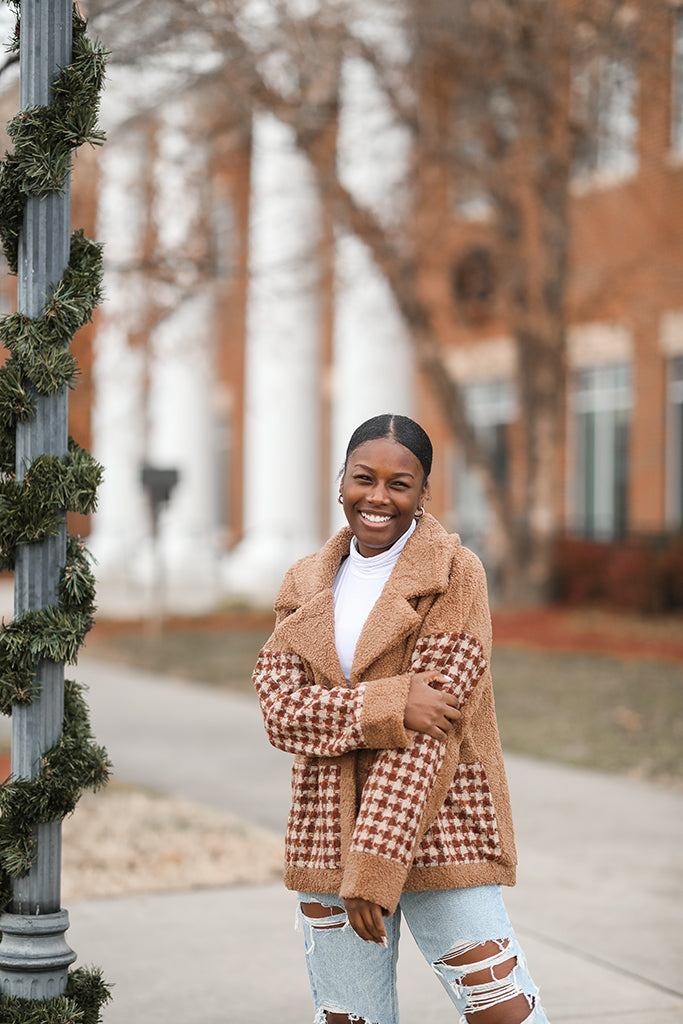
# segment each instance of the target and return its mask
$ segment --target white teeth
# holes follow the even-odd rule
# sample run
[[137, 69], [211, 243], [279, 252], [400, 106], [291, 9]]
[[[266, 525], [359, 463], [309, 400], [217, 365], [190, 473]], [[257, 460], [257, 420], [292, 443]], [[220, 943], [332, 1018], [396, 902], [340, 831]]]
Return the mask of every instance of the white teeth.
[[392, 518], [389, 516], [384, 516], [362, 512], [360, 512], [361, 517], [371, 522], [380, 523], [387, 522]]

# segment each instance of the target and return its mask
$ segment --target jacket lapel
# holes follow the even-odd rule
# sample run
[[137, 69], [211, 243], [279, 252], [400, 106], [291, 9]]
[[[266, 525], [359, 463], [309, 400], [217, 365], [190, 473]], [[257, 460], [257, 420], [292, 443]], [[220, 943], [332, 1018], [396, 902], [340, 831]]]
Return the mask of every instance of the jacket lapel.
[[[386, 585], [364, 624], [356, 649], [352, 670], [351, 683], [355, 684], [378, 658], [419, 628], [421, 619], [411, 603], [411, 599], [431, 593], [439, 593], [447, 590], [451, 559], [452, 539], [432, 516], [426, 513], [405, 546]], [[395, 671], [401, 671], [398, 663]]]
[[295, 609], [282, 620], [275, 630], [272, 640], [283, 642], [297, 652], [309, 664], [316, 674], [328, 681], [333, 686], [347, 686], [337, 655], [334, 630], [334, 596], [332, 588], [336, 572], [342, 560], [348, 553], [352, 534], [349, 528], [344, 528], [330, 539], [316, 554], [304, 559], [293, 567], [293, 578], [290, 583]]
[[[431, 593], [440, 593], [447, 589], [451, 563], [453, 539], [430, 514], [425, 514], [405, 546], [389, 579], [363, 627], [356, 650], [352, 670], [351, 685], [355, 685], [373, 663], [419, 628], [421, 618], [411, 604], [411, 599]], [[317, 554], [305, 559], [294, 568], [294, 577], [290, 585], [297, 596], [293, 610], [277, 625], [272, 641], [283, 643], [300, 654], [316, 673], [334, 686], [347, 686], [339, 663], [335, 642], [333, 581], [340, 562], [349, 550], [351, 531], [347, 527], [328, 541]], [[400, 672], [400, 661], [396, 666], [396, 672]]]
[[[363, 627], [355, 652], [350, 683], [356, 685], [368, 668], [372, 664], [383, 654], [405, 639], [414, 630], [419, 627], [420, 617], [404, 596], [391, 590], [389, 581], [370, 613]], [[400, 672], [400, 665], [396, 665], [396, 672]]]
[[282, 621], [275, 630], [274, 638], [285, 642], [286, 645], [297, 651], [318, 675], [329, 681], [332, 686], [347, 686], [346, 681], [341, 669], [336, 648], [334, 629], [334, 599], [332, 587], [328, 587], [321, 591]]

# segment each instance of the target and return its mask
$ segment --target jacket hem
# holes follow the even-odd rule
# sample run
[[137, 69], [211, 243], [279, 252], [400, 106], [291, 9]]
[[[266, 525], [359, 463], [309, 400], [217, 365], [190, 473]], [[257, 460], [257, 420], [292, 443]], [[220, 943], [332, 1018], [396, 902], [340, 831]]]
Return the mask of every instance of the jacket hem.
[[466, 888], [482, 885], [497, 884], [512, 886], [516, 885], [516, 864], [504, 865], [497, 861], [460, 865], [444, 865], [432, 867], [414, 867], [409, 871], [404, 887], [404, 891], [421, 891], [433, 889]]
[[292, 866], [285, 867], [284, 879], [285, 887], [290, 890], [317, 893], [339, 893], [342, 884], [343, 874], [342, 869], [320, 869]]
[[[444, 865], [433, 867], [411, 867], [401, 888], [399, 878], [395, 879], [399, 886], [398, 895], [386, 894], [383, 899], [374, 899], [368, 892], [367, 884], [363, 885], [363, 892], [354, 891], [353, 878], [340, 869], [320, 869], [288, 866], [285, 871], [284, 882], [287, 889], [297, 891], [341, 894], [340, 890], [344, 889], [344, 897], [360, 896], [371, 899], [387, 909], [384, 902], [393, 903], [393, 912], [402, 891], [423, 891], [456, 888], [467, 888], [480, 885], [499, 884], [513, 887], [516, 883], [516, 864], [503, 865], [493, 861], [462, 865]], [[387, 870], [393, 874], [391, 868], [396, 868], [399, 875], [406, 873], [402, 866], [368, 854], [352, 854], [353, 858], [359, 857], [373, 862], [371, 874], [378, 872], [386, 886]]]

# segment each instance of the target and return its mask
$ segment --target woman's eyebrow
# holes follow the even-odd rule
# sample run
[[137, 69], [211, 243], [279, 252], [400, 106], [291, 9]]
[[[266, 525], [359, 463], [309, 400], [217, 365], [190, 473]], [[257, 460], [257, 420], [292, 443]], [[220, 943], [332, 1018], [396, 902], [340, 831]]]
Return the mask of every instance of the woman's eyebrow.
[[[372, 467], [357, 463], [358, 464], [354, 464], [354, 469], [362, 469], [374, 474], [376, 470]], [[393, 477], [406, 476], [414, 479], [414, 475], [408, 471], [402, 471], [391, 474]]]

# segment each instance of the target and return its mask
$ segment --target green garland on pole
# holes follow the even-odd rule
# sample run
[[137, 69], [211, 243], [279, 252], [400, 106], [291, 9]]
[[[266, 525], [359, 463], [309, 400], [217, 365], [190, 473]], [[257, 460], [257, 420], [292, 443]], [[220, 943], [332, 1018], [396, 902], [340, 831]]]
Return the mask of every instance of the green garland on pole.
[[[23, 482], [16, 482], [16, 423], [30, 420], [34, 412], [33, 394], [48, 395], [76, 384], [79, 369], [68, 347], [74, 333], [90, 320], [101, 295], [102, 248], [78, 231], [72, 235], [69, 265], [37, 319], [18, 312], [0, 320], [0, 339], [10, 355], [0, 372], [0, 570], [13, 568], [17, 544], [38, 543], [60, 532], [66, 510], [87, 514], [94, 509], [102, 470], [89, 453], [70, 440], [65, 458], [41, 455], [26, 466]], [[86, 36], [86, 23], [74, 5], [72, 63], [58, 72], [50, 106], [29, 108], [14, 116], [7, 129], [15, 148], [0, 165], [0, 239], [11, 271], [17, 273], [19, 237], [27, 196], [41, 197], [62, 190], [70, 170], [72, 151], [85, 142], [99, 146], [105, 139], [97, 124], [107, 51]], [[63, 732], [57, 744], [43, 755], [36, 778], [10, 780], [0, 787], [0, 909], [11, 900], [11, 880], [29, 872], [35, 856], [35, 827], [42, 823], [60, 821], [73, 811], [82, 792], [106, 784], [111, 766], [105, 750], [94, 742], [82, 686], [65, 679]], [[2, 623], [0, 634], [0, 712], [10, 715], [13, 705], [32, 702], [35, 695], [35, 671], [41, 660], [72, 664], [94, 619], [94, 579], [83, 543], [70, 535], [56, 604]], [[96, 1024], [111, 994], [98, 969], [70, 971], [65, 996], [46, 1000], [6, 998], [0, 1004], [0, 1024]], [[19, 47], [20, 0], [6, 0], [18, 17], [12, 50]]]
[[[103, 85], [107, 53], [99, 43], [92, 43], [86, 35], [86, 23], [73, 4], [73, 19], [72, 63], [61, 70], [53, 85], [53, 100], [50, 106], [25, 108], [10, 121], [7, 130], [14, 144], [14, 152], [6, 157], [0, 172], [0, 209], [2, 213], [0, 236], [10, 269], [16, 273], [18, 243], [26, 198], [30, 195], [39, 197], [62, 190], [71, 167], [71, 152], [87, 141], [94, 146], [103, 143], [105, 134], [96, 128], [99, 111], [99, 99]], [[18, 52], [20, 35], [19, 26], [20, 0], [5, 0], [17, 15], [17, 27], [10, 51]]]
[[101, 1018], [100, 1007], [110, 998], [108, 985], [104, 982], [100, 970], [80, 968], [70, 972], [65, 995], [61, 997], [40, 1001], [15, 998], [4, 999], [0, 1005], [0, 1024], [98, 1024]]

